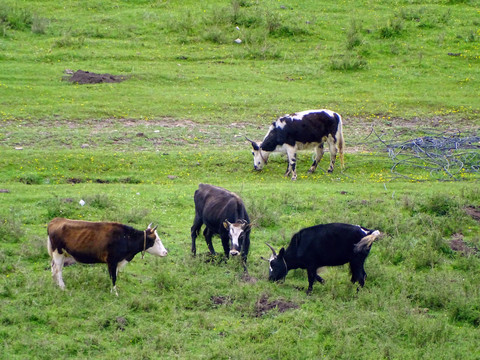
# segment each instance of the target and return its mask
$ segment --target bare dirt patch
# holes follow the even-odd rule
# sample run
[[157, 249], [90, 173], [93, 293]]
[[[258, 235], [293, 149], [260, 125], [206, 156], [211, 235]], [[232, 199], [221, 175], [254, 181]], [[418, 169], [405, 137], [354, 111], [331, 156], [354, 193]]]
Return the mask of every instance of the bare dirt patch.
[[67, 76], [63, 77], [63, 80], [79, 84], [87, 84], [110, 83], [118, 83], [124, 81], [128, 79], [128, 77], [121, 75], [114, 75], [106, 73], [107, 74], [99, 74], [81, 70], [77, 70], [72, 76]]
[[479, 253], [479, 249], [475, 246], [471, 246], [464, 241], [464, 238], [462, 234], [458, 233], [453, 235], [452, 234], [452, 239], [451, 239], [449, 244], [451, 249], [456, 252], [458, 252], [465, 256], [478, 254]]
[[465, 208], [465, 212], [475, 220], [480, 222], [480, 207], [472, 206], [468, 206]]
[[210, 299], [214, 305], [220, 306], [221, 305], [228, 305], [232, 304], [232, 300], [230, 297], [226, 296], [212, 296]]
[[271, 310], [276, 309], [281, 313], [291, 309], [296, 309], [300, 307], [295, 303], [281, 300], [276, 300], [270, 301], [267, 295], [263, 294], [257, 302], [255, 306], [255, 316], [260, 317], [264, 315]]

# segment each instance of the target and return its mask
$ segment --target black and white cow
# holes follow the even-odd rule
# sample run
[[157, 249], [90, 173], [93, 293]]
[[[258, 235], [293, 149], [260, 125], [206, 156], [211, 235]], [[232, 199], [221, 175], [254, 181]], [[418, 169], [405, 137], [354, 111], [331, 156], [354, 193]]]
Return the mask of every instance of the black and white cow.
[[370, 251], [372, 244], [381, 233], [377, 230], [370, 230], [357, 225], [338, 223], [331, 223], [305, 228], [294, 234], [289, 245], [286, 250], [282, 247], [278, 255], [272, 246], [268, 245], [273, 253], [269, 260], [269, 281], [277, 281], [283, 279], [290, 270], [299, 268], [307, 270], [309, 285], [307, 293], [311, 293], [315, 280], [324, 283], [323, 279], [317, 274], [317, 269], [326, 266], [337, 266], [349, 263], [352, 283], [358, 282], [360, 286], [364, 286], [366, 275], [364, 268], [364, 263]]
[[296, 166], [297, 150], [314, 147], [315, 152], [315, 158], [308, 172], [314, 172], [324, 153], [324, 142], [328, 143], [330, 154], [330, 164], [328, 172], [333, 172], [337, 151], [339, 152], [342, 169], [344, 165], [344, 159], [343, 155], [344, 147], [344, 142], [341, 117], [338, 113], [328, 110], [309, 110], [288, 115], [284, 115], [273, 122], [262, 142], [258, 143], [247, 138], [251, 143], [253, 148], [254, 164], [254, 170], [261, 170], [267, 162], [270, 154], [274, 151], [286, 151], [288, 159], [288, 166], [285, 176], [292, 174], [292, 180], [296, 180], [297, 176], [296, 171]]
[[61, 289], [66, 289], [62, 276], [62, 271], [66, 257], [72, 257], [78, 262], [91, 264], [96, 263], [106, 263], [113, 285], [112, 290], [117, 296], [116, 281], [119, 270], [134, 258], [136, 254], [147, 252], [160, 257], [167, 256], [167, 251], [159, 238], [155, 227], [148, 226], [144, 231], [137, 230], [129, 226], [113, 222], [93, 222], [67, 219], [63, 218], [55, 218], [48, 224], [47, 231], [48, 235], [47, 248], [52, 260], [51, 267], [53, 279]]
[[229, 255], [235, 256], [241, 254], [243, 261], [244, 268], [246, 271], [246, 262], [250, 244], [250, 233], [251, 227], [250, 220], [242, 200], [238, 195], [223, 188], [207, 184], [200, 184], [194, 195], [195, 211], [195, 216], [191, 231], [192, 245], [191, 250], [194, 256], [196, 253], [196, 239], [200, 231], [203, 224], [205, 224], [204, 236], [209, 250], [211, 254], [216, 254], [212, 244], [212, 236], [218, 234], [221, 239], [225, 255], [228, 259]]

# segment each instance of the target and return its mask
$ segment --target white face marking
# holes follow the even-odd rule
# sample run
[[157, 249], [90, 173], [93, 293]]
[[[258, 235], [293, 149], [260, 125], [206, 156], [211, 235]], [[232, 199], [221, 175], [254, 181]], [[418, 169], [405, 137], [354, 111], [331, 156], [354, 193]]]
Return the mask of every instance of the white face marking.
[[270, 152], [268, 152], [261, 150], [253, 150], [252, 153], [254, 157], [254, 168], [257, 170], [262, 170], [267, 161], [270, 154]]
[[276, 258], [277, 257], [272, 254], [269, 259], [269, 269], [271, 273], [273, 270], [272, 265], [271, 267], [271, 262], [276, 259]]
[[156, 239], [152, 247], [146, 249], [147, 252], [153, 255], [159, 256], [163, 257], [167, 255], [168, 253], [158, 235], [157, 231], [155, 230]]
[[243, 224], [237, 225], [239, 224], [230, 224], [229, 231], [232, 242], [232, 243], [235, 247], [239, 248], [239, 238], [243, 232]]

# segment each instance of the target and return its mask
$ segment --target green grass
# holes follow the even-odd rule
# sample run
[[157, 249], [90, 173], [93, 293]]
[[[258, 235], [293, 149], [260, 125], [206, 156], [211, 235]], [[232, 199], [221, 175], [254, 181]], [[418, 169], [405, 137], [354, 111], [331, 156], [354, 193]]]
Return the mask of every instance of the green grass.
[[[380, 139], [401, 141], [444, 131], [476, 132], [479, 125], [479, 20], [475, 1], [361, 1], [357, 2], [195, 1], [26, 1], [0, 0], [0, 355], [1, 359], [99, 358], [258, 359], [478, 359], [480, 312], [480, 223], [467, 212], [480, 208], [479, 175], [467, 167], [453, 179], [448, 173], [404, 166], [396, 173]], [[111, 284], [105, 265], [75, 265], [64, 269], [65, 292], [53, 284], [46, 247], [46, 224], [55, 216], [98, 221], [118, 221], [141, 229], [153, 222], [170, 254], [165, 258], [137, 257], [119, 274], [119, 298], [110, 293]], [[385, 235], [374, 244], [365, 265], [368, 276], [365, 287], [358, 292], [349, 281], [348, 266], [324, 270], [325, 285], [315, 284], [311, 297], [306, 295], [307, 280], [305, 270], [290, 271], [284, 283], [269, 283], [267, 264], [259, 258], [270, 255], [265, 241], [280, 249], [301, 228], [327, 222], [346, 222], [380, 230]], [[329, 108], [343, 115], [346, 146], [346, 169], [327, 174], [328, 152], [315, 174], [306, 174], [311, 162], [311, 152], [299, 153], [296, 183], [282, 176], [287, 166], [284, 156], [273, 156], [263, 172], [253, 172], [251, 148], [244, 136], [259, 140], [265, 135], [269, 122], [281, 114], [313, 108]], [[202, 235], [197, 240], [197, 258], [190, 255], [190, 230], [194, 215], [193, 193], [201, 182], [223, 186], [241, 196], [254, 223], [247, 278], [238, 259], [210, 258]], [[61, 80], [66, 68], [129, 76], [129, 80], [116, 84], [76, 85]], [[289, 306], [285, 312], [265, 307], [265, 302]], [[214, 248], [221, 250], [220, 239], [214, 238]]]
[[[479, 41], [477, 12], [471, 1], [454, 4], [437, 1], [421, 4], [388, 1], [344, 3], [306, 1], [284, 6], [276, 1], [256, 2], [252, 1], [166, 2], [114, 2], [90, 1], [64, 6], [62, 2], [46, 1], [42, 2], [2, 0], [0, 44], [1, 54], [0, 88], [2, 92], [2, 107], [0, 115], [4, 120], [33, 119], [155, 119], [167, 116], [205, 122], [245, 121], [259, 123], [283, 113], [310, 108], [332, 108], [345, 116], [384, 120], [388, 117], [412, 118], [434, 116], [476, 120], [479, 108]], [[129, 80], [120, 84], [85, 85], [80, 86], [61, 81], [65, 69], [83, 70], [132, 76]], [[243, 39], [242, 44], [233, 43], [236, 38]]]

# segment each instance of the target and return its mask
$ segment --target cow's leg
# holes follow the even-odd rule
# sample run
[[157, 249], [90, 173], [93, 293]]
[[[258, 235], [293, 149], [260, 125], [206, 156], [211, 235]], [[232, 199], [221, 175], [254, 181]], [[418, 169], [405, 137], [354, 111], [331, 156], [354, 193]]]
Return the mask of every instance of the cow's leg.
[[288, 175], [292, 174], [292, 176], [291, 180], [296, 180], [297, 176], [296, 171], [296, 160], [297, 162], [296, 155], [296, 146], [293, 146], [287, 145], [287, 149], [288, 167], [285, 176], [290, 176]]
[[322, 284], [326, 283], [325, 282], [325, 280], [317, 274], [316, 273], [315, 278], [316, 280]]
[[328, 171], [329, 172], [333, 172], [334, 166], [336, 160], [337, 150], [336, 142], [332, 135], [329, 135], [327, 139], [328, 145], [329, 145], [330, 157], [330, 165]]
[[312, 292], [314, 282], [315, 282], [317, 274], [316, 273], [316, 269], [307, 269], [308, 279], [309, 285], [306, 293], [309, 294]]
[[225, 235], [220, 235], [221, 237], [222, 244], [226, 258], [229, 258], [230, 250], [230, 239], [228, 235], [229, 234], [223, 234]]
[[54, 280], [61, 289], [63, 290], [65, 289], [65, 285], [63, 281], [62, 272], [64, 263], [65, 255], [58, 252], [58, 250], [56, 250], [51, 253], [52, 259], [51, 264], [52, 276]]
[[244, 241], [242, 247], [241, 254], [242, 258], [242, 262], [244, 269], [245, 272], [248, 273], [247, 266], [247, 258], [249, 250], [250, 242], [247, 235]]
[[322, 141], [315, 149], [315, 158], [310, 169], [309, 168], [309, 173], [313, 173], [316, 169], [319, 163], [323, 157], [324, 153], [324, 145]]
[[191, 251], [194, 256], [196, 255], [196, 239], [200, 231], [201, 227], [203, 224], [203, 223], [200, 217], [196, 214], [195, 217], [193, 224], [191, 228], [191, 236], [192, 242], [191, 247]]
[[207, 228], [206, 227], [203, 233], [209, 250], [212, 255], [215, 255], [216, 253], [213, 246], [212, 241], [213, 233]]
[[361, 288], [364, 286], [366, 277], [366, 273], [364, 269], [364, 260], [366, 259], [355, 259], [350, 262], [351, 278], [351, 282], [353, 283], [358, 282]]
[[112, 282], [113, 288], [112, 286], [111, 292], [115, 292], [115, 295], [118, 296], [117, 287], [116, 289], [116, 284], [118, 264], [117, 262], [109, 262], [108, 264], [108, 268], [109, 272]]

